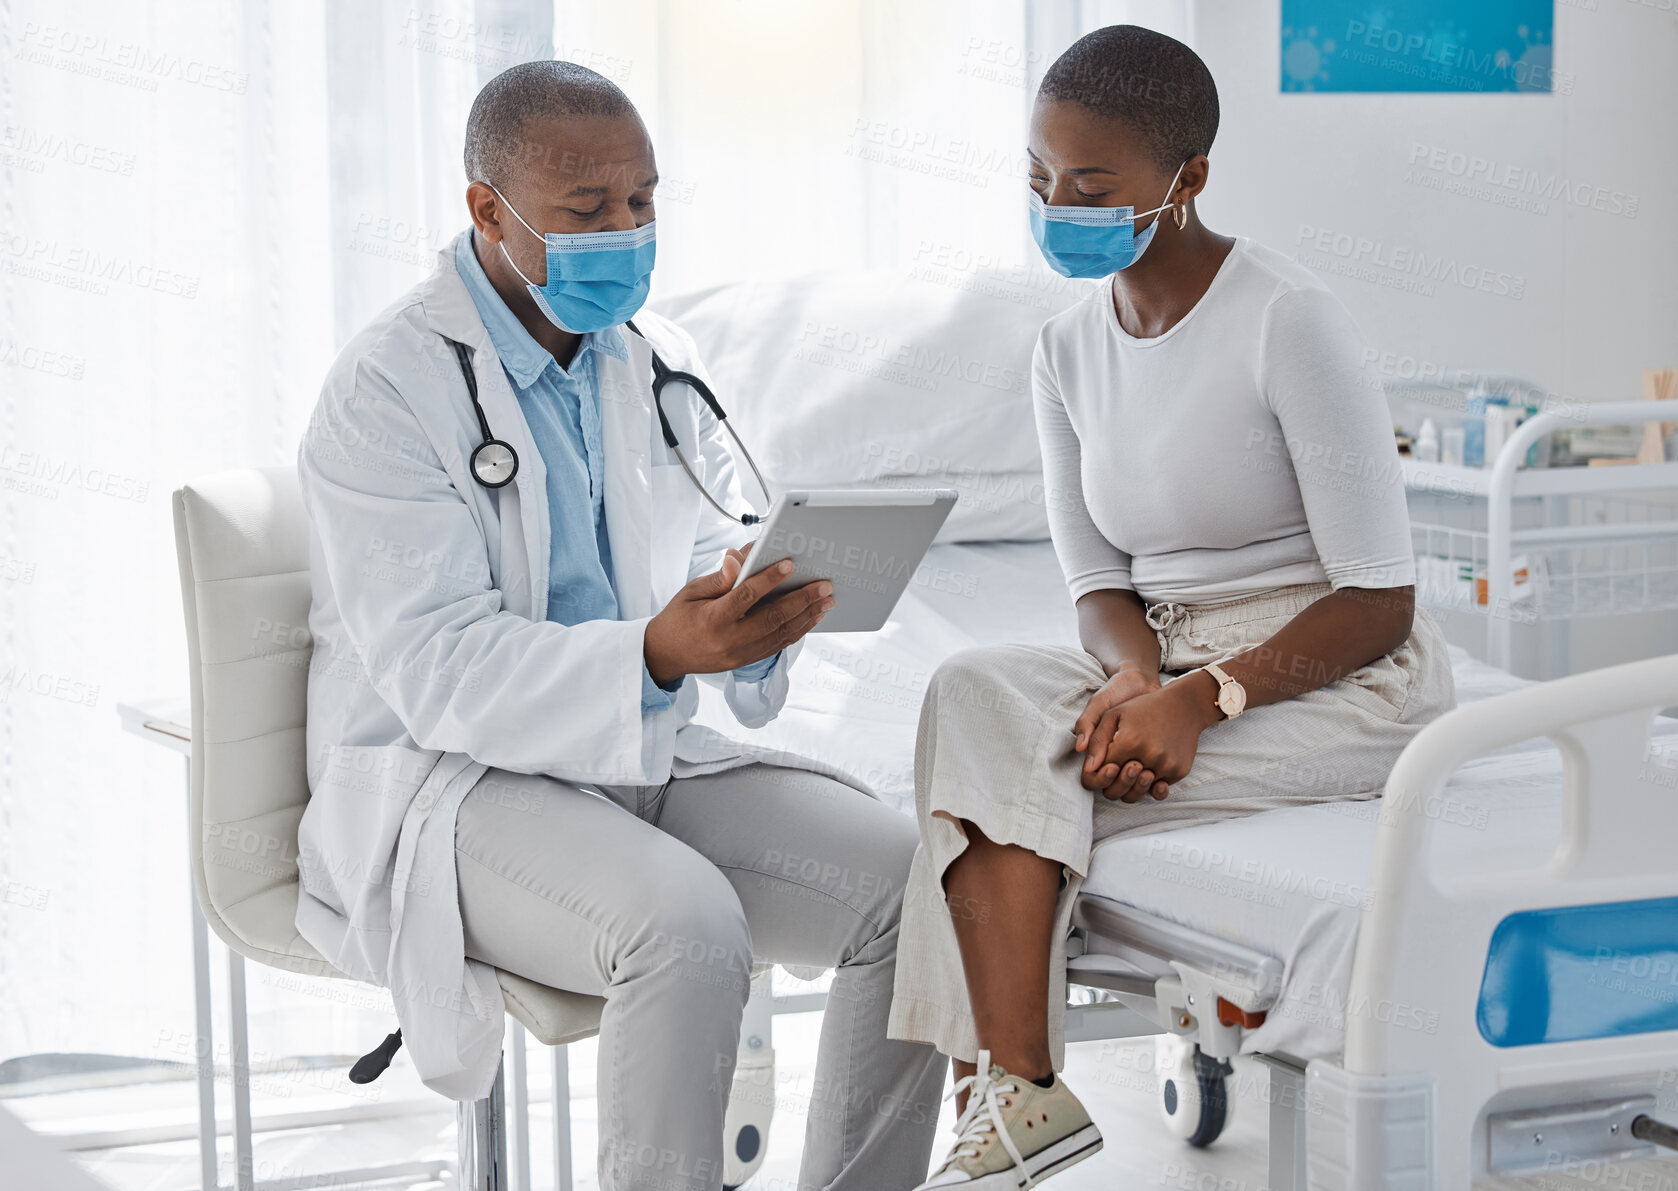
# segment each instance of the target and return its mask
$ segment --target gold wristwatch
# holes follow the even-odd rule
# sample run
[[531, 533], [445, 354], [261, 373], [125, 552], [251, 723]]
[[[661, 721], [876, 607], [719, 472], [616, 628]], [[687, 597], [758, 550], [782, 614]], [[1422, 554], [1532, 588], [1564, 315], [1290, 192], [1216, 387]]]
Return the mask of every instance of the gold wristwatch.
[[1213, 677], [1219, 684], [1216, 700], [1219, 709], [1227, 719], [1233, 719], [1241, 715], [1246, 705], [1246, 693], [1244, 687], [1237, 681], [1228, 675], [1218, 664], [1208, 664], [1201, 668]]

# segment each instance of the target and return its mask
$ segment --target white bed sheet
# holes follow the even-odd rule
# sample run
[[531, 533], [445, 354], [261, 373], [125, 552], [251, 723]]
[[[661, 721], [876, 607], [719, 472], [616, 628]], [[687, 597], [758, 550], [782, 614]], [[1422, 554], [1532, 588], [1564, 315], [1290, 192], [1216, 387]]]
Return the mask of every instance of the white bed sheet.
[[[1097, 850], [1085, 891], [1253, 948], [1284, 962], [1283, 993], [1263, 1026], [1247, 1035], [1243, 1049], [1283, 1053], [1306, 1059], [1340, 1052], [1351, 964], [1382, 801], [1277, 810], [1242, 820], [1108, 842]], [[1075, 616], [1050, 542], [936, 545], [887, 626], [878, 633], [810, 636], [795, 671], [786, 710], [766, 728], [747, 734], [734, 723], [715, 692], [705, 692], [699, 720], [718, 743], [763, 759], [817, 769], [865, 789], [909, 814], [913, 808], [913, 749], [921, 695], [940, 661], [968, 645], [1015, 641], [1076, 642]], [[1536, 866], [1548, 858], [1561, 831], [1560, 760], [1552, 745], [1535, 741], [1479, 759], [1458, 772], [1437, 805], [1404, 808], [1434, 818], [1431, 863], [1444, 873]], [[1460, 704], [1512, 690], [1525, 683], [1452, 648]], [[1357, 1011], [1391, 1015], [1421, 1031], [1436, 1029], [1440, 1006], [1359, 1005]], [[1678, 723], [1662, 720], [1652, 764], [1678, 764]]]

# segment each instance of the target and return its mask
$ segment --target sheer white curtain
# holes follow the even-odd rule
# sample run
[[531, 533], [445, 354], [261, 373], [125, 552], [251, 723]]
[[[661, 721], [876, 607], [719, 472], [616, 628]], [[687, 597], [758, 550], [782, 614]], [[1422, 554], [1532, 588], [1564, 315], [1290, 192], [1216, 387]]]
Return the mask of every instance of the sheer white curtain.
[[0, 5], [0, 496], [0, 610], [5, 636], [0, 688], [0, 1056], [73, 1049], [190, 1060], [171, 1044], [191, 1027], [183, 785], [181, 761], [117, 732], [117, 701], [185, 690], [184, 655], [168, 502], [171, 488], [188, 476], [223, 467], [281, 462], [291, 454], [307, 397], [331, 351], [330, 306], [319, 299], [332, 249], [324, 214], [310, 197], [326, 189], [320, 12], [303, 5], [18, 2]]
[[[1021, 182], [1029, 91], [1051, 57], [1087, 27], [1132, 18], [1183, 34], [1180, 1], [949, 0], [791, 4], [776, 0], [381, 0], [344, 6], [325, 0], [0, 0], [0, 1059], [69, 1050], [187, 1061], [192, 1020], [181, 760], [119, 731], [115, 703], [187, 688], [168, 493], [193, 476], [234, 466], [287, 465], [329, 359], [354, 329], [430, 270], [436, 252], [464, 223], [460, 133], [480, 82], [516, 60], [552, 56], [576, 59], [618, 80], [648, 118], [663, 175], [658, 293], [768, 274], [830, 268], [966, 270], [1029, 265]], [[390, 1020], [252, 971], [253, 1047], [271, 1054], [357, 1050], [373, 1042]]]
[[[0, 5], [0, 611], [0, 1058], [69, 1050], [190, 1061], [191, 1002], [183, 774], [180, 759], [118, 731], [117, 702], [185, 692], [187, 678], [168, 494], [185, 479], [227, 467], [288, 464], [324, 371], [345, 334], [431, 267], [423, 240], [458, 199], [460, 129], [479, 73], [449, 42], [420, 44], [410, 4], [340, 6], [292, 0], [230, 4], [215, 0], [14, 0]], [[252, 972], [253, 1046], [354, 1049], [380, 1024], [347, 1029], [329, 1002], [277, 989]], [[265, 1030], [265, 1017], [308, 1019], [306, 1031]], [[440, 2], [425, 12], [470, 19]]]

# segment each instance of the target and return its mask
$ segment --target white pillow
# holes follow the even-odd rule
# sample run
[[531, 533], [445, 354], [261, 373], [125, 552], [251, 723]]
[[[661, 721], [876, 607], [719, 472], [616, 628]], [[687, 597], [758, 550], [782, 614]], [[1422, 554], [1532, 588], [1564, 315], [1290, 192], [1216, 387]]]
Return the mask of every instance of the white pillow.
[[730, 284], [675, 297], [656, 306], [693, 335], [717, 397], [777, 493], [791, 488], [944, 487], [958, 489], [960, 498], [938, 538], [943, 541], [1044, 539], [1048, 533], [1030, 389], [1031, 356], [1041, 323], [1088, 292], [1079, 282], [964, 275], [965, 288], [891, 274], [854, 272], [811, 274], [778, 281]]

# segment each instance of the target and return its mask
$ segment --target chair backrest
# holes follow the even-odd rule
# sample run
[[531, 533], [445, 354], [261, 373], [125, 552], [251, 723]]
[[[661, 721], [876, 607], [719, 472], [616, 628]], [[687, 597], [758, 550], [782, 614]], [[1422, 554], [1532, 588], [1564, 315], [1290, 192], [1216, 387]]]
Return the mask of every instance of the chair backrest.
[[[173, 503], [190, 669], [191, 707], [190, 855], [197, 901], [210, 926], [231, 949], [257, 962], [312, 975], [345, 977], [296, 932], [298, 824], [308, 801], [305, 736], [307, 679], [314, 643], [308, 628], [310, 597], [308, 524], [294, 470], [272, 468], [223, 472], [196, 481], [174, 492]], [[591, 995], [551, 989], [509, 972], [496, 972], [508, 1011], [546, 1045], [557, 1045], [595, 1035], [605, 1001]]]
[[339, 974], [296, 932], [298, 823], [308, 800], [305, 760], [306, 688], [313, 643], [307, 626], [310, 601], [308, 525], [294, 470], [287, 468], [233, 470], [202, 478], [174, 492], [173, 505], [190, 669], [192, 743], [189, 822], [191, 863], [198, 902], [210, 926], [231, 948], [258, 962], [318, 975]]

